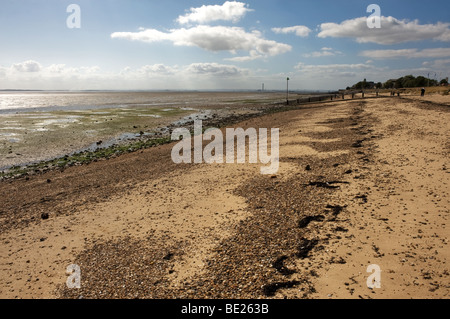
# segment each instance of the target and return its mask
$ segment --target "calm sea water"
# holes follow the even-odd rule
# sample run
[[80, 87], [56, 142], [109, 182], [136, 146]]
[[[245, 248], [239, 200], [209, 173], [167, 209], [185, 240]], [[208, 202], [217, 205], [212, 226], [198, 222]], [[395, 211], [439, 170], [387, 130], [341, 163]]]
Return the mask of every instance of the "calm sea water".
[[76, 110], [106, 108], [125, 107], [177, 106], [182, 107], [187, 106], [215, 104], [224, 104], [236, 102], [248, 99], [266, 99], [274, 96], [273, 95], [257, 93], [258, 92], [242, 93], [243, 92], [236, 93], [226, 92], [222, 93], [204, 92], [0, 92], [0, 113], [10, 113], [36, 111], [69, 110]]

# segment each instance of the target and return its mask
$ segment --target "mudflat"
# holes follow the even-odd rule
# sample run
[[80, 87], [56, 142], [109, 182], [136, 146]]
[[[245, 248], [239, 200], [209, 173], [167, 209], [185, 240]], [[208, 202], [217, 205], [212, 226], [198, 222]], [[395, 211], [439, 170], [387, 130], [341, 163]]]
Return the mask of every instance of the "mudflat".
[[259, 113], [269, 105], [283, 100], [283, 96], [278, 93], [199, 92], [194, 93], [182, 92], [102, 92], [78, 93], [62, 92], [53, 94], [44, 92], [16, 94], [2, 92], [0, 98], [4, 104], [9, 105], [10, 109], [3, 109], [0, 105], [0, 179], [4, 170], [17, 166], [22, 166], [60, 158], [86, 150], [94, 151], [98, 148], [107, 148], [114, 144], [129, 144], [134, 140], [145, 140], [164, 133], [173, 126], [177, 126], [194, 118], [206, 119], [219, 121], [228, 118], [249, 114]]
[[[261, 116], [236, 123], [235, 128], [280, 128], [280, 168], [276, 175], [260, 175], [260, 164], [174, 164], [171, 158], [172, 143], [138, 151], [107, 160], [0, 182], [0, 298], [314, 298], [448, 298], [450, 293], [449, 204], [449, 172], [448, 161], [450, 150], [448, 97], [439, 97], [439, 101], [380, 97], [300, 106], [294, 110]], [[81, 271], [81, 289], [68, 289], [66, 267], [77, 264]], [[369, 288], [367, 280], [372, 274], [367, 268], [372, 265], [379, 267], [379, 288]]]

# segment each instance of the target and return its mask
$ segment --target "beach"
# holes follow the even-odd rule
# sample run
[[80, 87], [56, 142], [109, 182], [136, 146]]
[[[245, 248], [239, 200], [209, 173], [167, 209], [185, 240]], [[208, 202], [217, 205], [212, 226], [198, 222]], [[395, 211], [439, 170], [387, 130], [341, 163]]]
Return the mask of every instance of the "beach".
[[[103, 160], [4, 179], [0, 183], [0, 298], [92, 298], [211, 299], [308, 298], [312, 299], [345, 298], [448, 298], [450, 293], [449, 204], [449, 96], [438, 95], [422, 98], [415, 96], [392, 97], [372, 95], [352, 100], [336, 100], [293, 106], [289, 109], [263, 113], [258, 101], [235, 99], [229, 111], [234, 120], [220, 128], [224, 133], [226, 127], [279, 129], [279, 171], [266, 176], [260, 173], [261, 163], [175, 164], [170, 156], [175, 142], [156, 145]], [[191, 110], [179, 110], [163, 121], [151, 124], [125, 124], [136, 127], [132, 133], [169, 124], [191, 114]], [[81, 289], [70, 289], [67, 285], [67, 267], [76, 264], [81, 269]], [[376, 265], [381, 271], [379, 288], [368, 287], [370, 265]], [[75, 149], [115, 134], [110, 133], [81, 142], [77, 135], [73, 136]], [[63, 156], [68, 150], [54, 153]], [[5, 166], [18, 164], [4, 161]], [[212, 108], [190, 106], [202, 110]]]

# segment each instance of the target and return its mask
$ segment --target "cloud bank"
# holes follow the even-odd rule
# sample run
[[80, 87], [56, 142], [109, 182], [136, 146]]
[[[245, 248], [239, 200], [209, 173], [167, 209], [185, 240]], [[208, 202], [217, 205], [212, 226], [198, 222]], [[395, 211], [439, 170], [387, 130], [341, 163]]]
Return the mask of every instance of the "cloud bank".
[[329, 37], [336, 38], [353, 38], [359, 43], [375, 43], [383, 45], [390, 45], [400, 43], [428, 40], [432, 40], [450, 42], [450, 23], [424, 24], [420, 24], [418, 20], [411, 21], [405, 20], [399, 20], [391, 16], [387, 17], [382, 16], [381, 19], [381, 29], [370, 29], [367, 25], [367, 17], [362, 17], [354, 19], [346, 20], [340, 23], [321, 23], [318, 38], [325, 38]]
[[[292, 50], [292, 46], [271, 40], [265, 39], [263, 35], [260, 31], [254, 30], [248, 33], [244, 28], [238, 27], [206, 25], [211, 22], [220, 20], [236, 22], [253, 10], [248, 8], [248, 5], [242, 2], [232, 1], [228, 1], [221, 5], [204, 5], [198, 8], [190, 8], [189, 12], [184, 15], [178, 17], [177, 22], [181, 24], [200, 24], [192, 27], [173, 29], [166, 31], [162, 31], [149, 28], [141, 28], [136, 32], [115, 32], [111, 34], [111, 38], [150, 43], [161, 42], [166, 41], [171, 42], [176, 46], [184, 46], [197, 47], [205, 50], [214, 52], [225, 51], [235, 54], [239, 51], [244, 51], [248, 52], [248, 56], [242, 56], [226, 59], [235, 62], [243, 62], [268, 57], [274, 56], [288, 52]], [[310, 30], [296, 29], [299, 34], [303, 32], [309, 33]]]
[[0, 75], [7, 80], [0, 89], [16, 88], [37, 89], [67, 89], [72, 90], [95, 89], [167, 89], [169, 82], [172, 89], [199, 89], [197, 88], [211, 89], [219, 87], [232, 87], [252, 76], [251, 71], [231, 64], [207, 63], [193, 63], [181, 66], [172, 66], [161, 64], [144, 65], [137, 68], [126, 67], [116, 72], [105, 72], [99, 66], [79, 67], [75, 68], [61, 64], [54, 64], [47, 66], [33, 60], [14, 64], [8, 67], [0, 66]]
[[271, 40], [265, 39], [259, 31], [246, 32], [243, 28], [238, 27], [216, 26], [199, 25], [191, 28], [172, 29], [168, 32], [163, 32], [153, 29], [146, 29], [135, 32], [116, 32], [111, 34], [111, 38], [116, 39], [121, 39], [133, 41], [139, 41], [149, 43], [165, 41], [170, 41], [176, 46], [185, 46], [198, 47], [206, 50], [215, 52], [220, 51], [229, 51], [233, 53], [240, 51], [256, 52], [260, 55], [265, 56], [273, 56], [288, 52], [293, 48], [289, 45]]
[[407, 58], [435, 58], [450, 57], [450, 48], [436, 48], [419, 50], [419, 49], [414, 48], [412, 49], [385, 50], [378, 50], [362, 51], [359, 55], [376, 59], [384, 59]]

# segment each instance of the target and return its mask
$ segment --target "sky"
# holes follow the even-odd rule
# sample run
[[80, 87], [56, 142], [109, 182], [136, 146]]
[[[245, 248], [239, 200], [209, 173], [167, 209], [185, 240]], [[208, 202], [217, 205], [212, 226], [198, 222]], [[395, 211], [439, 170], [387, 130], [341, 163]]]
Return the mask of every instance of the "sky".
[[[313, 1], [283, 0], [211, 1], [163, 0], [0, 0], [0, 89], [81, 90], [258, 90], [264, 85], [266, 90], [281, 90], [286, 88], [286, 77], [290, 78], [289, 87], [293, 90], [334, 90], [350, 86], [362, 80], [380, 82], [410, 74], [439, 80], [450, 75], [450, 0], [419, 1], [415, 0], [317, 0]], [[376, 5], [375, 9], [367, 10], [372, 3]]]

